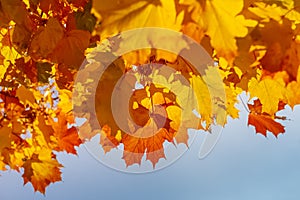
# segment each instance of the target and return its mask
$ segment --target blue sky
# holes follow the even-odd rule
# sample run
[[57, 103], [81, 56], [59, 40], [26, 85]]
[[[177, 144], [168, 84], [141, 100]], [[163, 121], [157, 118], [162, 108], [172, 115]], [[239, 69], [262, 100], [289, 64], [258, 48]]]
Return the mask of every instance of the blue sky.
[[1, 172], [0, 183], [0, 200], [55, 200], [59, 199], [66, 200], [90, 200], [107, 199], [111, 200], [128, 199], [132, 200], [139, 199], [150, 200], [157, 199], [192, 200], [197, 199], [211, 200], [226, 199], [261, 200], [279, 200], [283, 199], [296, 200], [300, 198], [300, 131], [300, 107], [296, 107], [294, 113], [287, 109], [286, 113], [291, 120], [285, 122], [286, 128], [286, 134], [282, 135], [277, 139], [271, 135], [266, 138], [260, 135], [256, 135], [253, 128], [248, 128], [246, 112], [240, 104], [239, 106], [242, 111], [240, 119], [236, 120], [230, 120], [215, 148], [209, 156], [202, 160], [198, 159], [199, 148], [204, 138], [204, 134], [200, 134], [186, 153], [178, 160], [167, 168], [152, 173], [142, 174], [131, 174], [115, 171], [101, 164], [88, 153], [84, 147], [78, 148], [78, 156], [61, 154], [57, 157], [64, 164], [63, 175], [63, 182], [52, 184], [47, 189], [46, 196], [33, 192], [32, 185], [23, 186], [23, 181], [20, 174], [12, 171], [8, 172]]

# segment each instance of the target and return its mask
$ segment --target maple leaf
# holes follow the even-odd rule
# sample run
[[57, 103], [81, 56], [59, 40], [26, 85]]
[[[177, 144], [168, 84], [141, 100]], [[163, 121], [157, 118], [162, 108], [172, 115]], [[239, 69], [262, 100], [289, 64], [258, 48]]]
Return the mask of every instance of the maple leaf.
[[255, 6], [252, 6], [248, 8], [251, 12], [260, 17], [263, 19], [273, 19], [277, 21], [281, 21], [283, 19], [281, 18], [286, 18], [290, 20], [291, 21], [299, 22], [300, 15], [298, 6], [297, 5], [297, 1], [290, 0], [282, 1], [270, 0], [272, 1], [257, 2], [253, 2]]
[[24, 175], [23, 173], [24, 184], [28, 183], [30, 181], [33, 186], [35, 191], [40, 191], [41, 193], [45, 193], [45, 188], [51, 183], [58, 182], [56, 181], [61, 181], [61, 173], [60, 169], [63, 165], [59, 164], [57, 160], [53, 159], [53, 155], [51, 151], [51, 149], [42, 149], [37, 153], [33, 153], [31, 157], [25, 161], [22, 167], [24, 168]]
[[[49, 56], [50, 59], [54, 62], [60, 64], [64, 64], [70, 67], [71, 68], [79, 68], [85, 58], [84, 53], [86, 49], [89, 45], [90, 39], [90, 34], [88, 31], [80, 30], [72, 30], [68, 32], [67, 31], [63, 38], [59, 41]], [[69, 53], [64, 53], [67, 52]]]
[[[149, 149], [149, 151], [139, 151], [140, 154], [146, 154], [146, 157], [150, 159], [154, 166], [160, 158], [164, 157], [163, 149], [154, 153], [153, 147], [150, 141], [151, 140], [163, 142], [159, 135], [156, 138], [156, 134], [152, 136], [146, 134], [152, 134], [149, 123], [164, 130], [160, 134], [166, 131], [168, 135], [173, 137], [164, 140], [171, 141], [174, 137], [177, 143], [183, 143], [187, 145], [188, 138], [187, 127], [194, 124], [198, 120], [192, 120], [189, 116], [193, 112], [192, 103], [188, 103], [189, 99], [188, 98], [190, 92], [188, 86], [184, 91], [179, 79], [176, 81], [175, 77], [172, 83], [168, 83], [167, 79], [162, 75], [152, 75], [157, 72], [151, 70], [146, 73], [150, 81], [152, 77], [154, 82], [166, 82], [164, 88], [154, 84], [147, 85], [143, 88], [134, 90], [129, 99], [129, 106], [128, 108], [130, 116], [126, 122], [125, 114], [122, 116], [123, 107], [126, 109], [126, 102], [120, 101], [117, 105], [121, 107], [118, 109], [118, 115], [113, 117], [112, 110], [105, 105], [104, 103], [102, 109], [106, 109], [108, 111], [100, 110], [97, 113], [99, 116], [98, 120], [102, 126], [100, 142], [105, 152], [109, 152], [113, 148], [117, 147], [120, 142], [124, 144], [124, 148], [130, 148], [126, 146], [131, 144], [127, 140], [133, 140], [133, 138], [125, 135], [142, 134], [142, 137], [152, 137], [148, 142], [148, 144], [146, 139], [141, 140], [137, 139], [135, 149]], [[129, 83], [125, 78], [121, 83], [116, 83], [119, 78], [116, 74], [121, 73], [120, 66], [125, 65], [121, 62], [115, 62], [107, 68], [99, 82], [96, 95], [96, 111], [104, 100], [111, 102], [112, 90], [122, 85], [122, 90], [127, 91], [126, 87], [131, 88], [132, 79], [128, 79]], [[124, 155], [125, 162], [129, 165], [140, 162], [140, 155], [135, 152], [131, 155]], [[177, 101], [176, 95], [172, 93], [173, 87], [180, 95], [180, 101], [186, 105], [191, 105], [191, 107], [184, 109], [186, 112], [182, 112]], [[113, 123], [119, 115], [121, 118], [117, 121], [122, 124], [125, 131], [126, 132], [121, 134], [121, 141], [118, 140], [120, 133], [120, 128]], [[109, 113], [113, 121], [109, 121], [107, 117]], [[127, 99], [121, 95], [118, 96], [118, 99]], [[153, 146], [162, 146], [162, 144], [156, 144]], [[145, 131], [144, 127], [148, 127], [149, 130]], [[104, 87], [101, 90], [99, 86]], [[193, 121], [194, 123], [189, 122], [189, 120]], [[107, 73], [112, 75], [104, 75]], [[179, 108], [176, 111], [175, 107]], [[146, 144], [149, 148], [145, 147]], [[127, 157], [131, 157], [131, 162], [130, 159]], [[181, 85], [181, 91], [179, 89]]]
[[[98, 124], [97, 118], [95, 115], [91, 116], [90, 113], [84, 115], [84, 118], [87, 120], [82, 126], [78, 127], [79, 131], [79, 136], [80, 138], [83, 142], [88, 141], [98, 134], [101, 133], [103, 133], [102, 130], [100, 130], [96, 128]], [[111, 144], [111, 141], [109, 141], [109, 146], [113, 146]], [[101, 141], [101, 136], [100, 139]], [[104, 139], [106, 138], [105, 136]], [[114, 145], [113, 148], [115, 147]]]
[[267, 78], [258, 82], [256, 79], [252, 79], [249, 83], [249, 88], [250, 96], [251, 98], [256, 97], [258, 97], [261, 102], [263, 106], [262, 108], [262, 112], [265, 112], [271, 115], [275, 114], [277, 112], [278, 108], [278, 104], [280, 100], [285, 99], [286, 93], [286, 89], [283, 83], [280, 82], [276, 80], [274, 80], [270, 78]]
[[[286, 51], [289, 47], [291, 43], [293, 35], [293, 33], [291, 29], [291, 22], [286, 20], [284, 20], [282, 24], [278, 24], [277, 22], [272, 21], [265, 26], [261, 33], [263, 37], [262, 40], [266, 42], [268, 50], [264, 57], [261, 60], [261, 64], [263, 65], [264, 69], [268, 70], [272, 72], [280, 71], [283, 58]], [[267, 37], [267, 33], [273, 32], [273, 30], [277, 32], [276, 36], [272, 37]]]
[[[81, 64], [84, 58], [84, 53], [85, 49], [89, 46], [90, 37], [90, 33], [88, 31], [78, 30], [73, 30], [66, 32], [60, 23], [56, 18], [50, 18], [47, 23], [45, 27], [40, 27], [38, 31], [33, 38], [31, 45], [29, 49], [29, 53], [33, 58], [38, 59], [44, 58], [49, 59], [54, 62], [60, 64], [64, 64], [70, 66], [74, 68], [78, 68]], [[45, 40], [44, 38], [49, 38], [49, 40]]]
[[68, 127], [67, 115], [61, 112], [59, 112], [57, 116], [57, 122], [53, 121], [55, 120], [50, 120], [50, 124], [51, 124], [54, 131], [54, 135], [57, 140], [58, 145], [55, 149], [59, 151], [63, 151], [64, 150], [69, 153], [76, 154], [75, 146], [79, 146], [82, 142], [80, 138], [79, 137], [76, 127]]
[[[211, 38], [211, 44], [216, 50], [219, 56], [225, 57], [230, 64], [237, 55], [236, 37], [245, 37], [248, 32], [247, 27], [252, 27], [257, 24], [255, 21], [247, 20], [241, 15], [238, 15], [241, 11], [243, 7], [243, 1], [241, 0], [233, 2], [215, 0], [217, 1], [207, 1], [204, 13], [203, 14], [206, 19], [207, 27], [207, 33]], [[230, 7], [230, 12], [226, 11]]]
[[[297, 53], [297, 44], [293, 39], [295, 36], [295, 34], [291, 27], [291, 22], [285, 19], [280, 23], [274, 20], [272, 20], [266, 24], [262, 24], [264, 27], [258, 27], [253, 31], [252, 36], [254, 42], [258, 44], [265, 45], [267, 49], [266, 53], [263, 56], [260, 60], [260, 62], [264, 70], [267, 70], [272, 73], [281, 71], [285, 70], [289, 73], [291, 80], [295, 78], [295, 74], [297, 71], [299, 64], [299, 59]], [[268, 33], [276, 31], [278, 33], [270, 37]]]
[[206, 122], [206, 126], [207, 130], [208, 128], [212, 122], [212, 106], [211, 97], [208, 89], [202, 77], [198, 76], [192, 76], [191, 83], [193, 89], [194, 89], [198, 103], [199, 108], [198, 112], [201, 116], [201, 120], [205, 122]]
[[194, 10], [191, 14], [191, 18], [193, 21], [198, 23], [198, 28], [201, 32], [201, 30], [211, 38], [211, 45], [216, 49], [217, 53], [220, 57], [225, 57], [231, 64], [237, 55], [236, 37], [243, 37], [247, 35], [248, 31], [247, 27], [256, 25], [256, 21], [248, 21], [241, 15], [237, 15], [243, 10], [243, 0], [239, 0], [234, 2], [217, 0], [207, 1], [198, 4], [196, 0], [192, 1], [190, 10]]
[[223, 126], [226, 122], [226, 108], [230, 113], [230, 103], [226, 106], [226, 92], [224, 88], [224, 84], [221, 80], [218, 68], [212, 67], [208, 67], [205, 71], [205, 73], [200, 76], [198, 75], [192, 75], [192, 78], [190, 79], [191, 87], [194, 91], [198, 105], [196, 109], [200, 116], [201, 123], [206, 125], [201, 129], [209, 130], [210, 126], [215, 123]]
[[[189, 136], [187, 132], [187, 128], [195, 128], [195, 129], [200, 127], [200, 120], [193, 114], [193, 110], [197, 108], [197, 105], [195, 101], [195, 97], [193, 93], [189, 87], [181, 85], [182, 83], [180, 79], [176, 80], [176, 76], [168, 85], [166, 77], [159, 75], [155, 75], [153, 81], [155, 82], [159, 80], [166, 81], [164, 84], [164, 87], [157, 85], [152, 84], [149, 89], [150, 95], [150, 99], [148, 96], [148, 104], [144, 97], [136, 99], [147, 107], [149, 111], [154, 113], [149, 115], [152, 117], [158, 127], [165, 128], [174, 138], [177, 143], [178, 144], [182, 143], [188, 146], [188, 142]], [[168, 78], [172, 79], [172, 75]], [[178, 89], [181, 84], [180, 91]]]
[[108, 125], [104, 125], [106, 126], [102, 127], [100, 135], [100, 143], [105, 153], [106, 153], [112, 150], [111, 149], [115, 148], [119, 145], [120, 141], [117, 138], [117, 133], [114, 137], [112, 134], [111, 129]]
[[[125, 160], [127, 166], [129, 166], [136, 163], [141, 164], [141, 160], [144, 154], [146, 153], [146, 159], [151, 161], [154, 167], [160, 158], [165, 158], [164, 150], [163, 147], [163, 143], [166, 141], [172, 141], [173, 136], [167, 131], [163, 128], [161, 129], [160, 129], [151, 136], [144, 138], [143, 134], [145, 134], [142, 129], [138, 131], [132, 135], [128, 134], [125, 134], [122, 138], [122, 142], [124, 145], [123, 159]], [[149, 134], [146, 130], [146, 134], [148, 135]]]
[[173, 0], [164, 0], [144, 1], [134, 0], [119, 2], [113, 2], [109, 0], [102, 1], [95, 1], [93, 6], [100, 14], [102, 18], [102, 23], [99, 31], [102, 39], [113, 35], [121, 31], [129, 30], [133, 28], [152, 27], [160, 27], [173, 29], [177, 30], [181, 29], [180, 24], [183, 16], [177, 16], [175, 4]]
[[21, 103], [23, 103], [25, 105], [29, 105], [33, 107], [35, 106], [35, 99], [36, 99], [33, 93], [28, 89], [23, 86], [22, 86], [18, 88], [16, 92], [16, 97], [18, 97]]
[[[56, 18], [50, 18], [45, 26], [41, 26], [36, 33], [33, 38], [29, 49], [29, 53], [32, 57], [36, 59], [45, 58], [52, 52], [58, 44], [59, 41], [63, 38], [64, 34], [64, 29], [60, 23]], [[45, 38], [49, 38], [46, 41]]]
[[251, 112], [249, 113], [248, 122], [248, 126], [251, 125], [255, 127], [257, 133], [261, 133], [262, 135], [267, 136], [267, 131], [269, 131], [277, 137], [280, 133], [284, 133], [285, 131], [284, 126], [274, 120], [274, 116], [272, 119], [272, 116], [264, 113], [262, 113], [262, 105], [259, 100], [255, 100], [254, 103], [254, 105], [249, 104], [248, 106]]
[[248, 121], [248, 125], [253, 125], [255, 128], [257, 133], [260, 133], [264, 135], [265, 136], [267, 136], [267, 133], [265, 132], [269, 131], [273, 133], [277, 138], [278, 134], [283, 133], [285, 132], [284, 127], [279, 123], [275, 121], [270, 117], [262, 115], [258, 115], [250, 113], [249, 116]]

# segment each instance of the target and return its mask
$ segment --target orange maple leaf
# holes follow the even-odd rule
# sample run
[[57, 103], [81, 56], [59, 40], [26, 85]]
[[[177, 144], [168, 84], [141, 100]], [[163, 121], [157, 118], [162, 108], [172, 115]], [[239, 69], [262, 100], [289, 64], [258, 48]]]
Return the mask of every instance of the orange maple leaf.
[[75, 146], [79, 146], [82, 142], [80, 138], [79, 137], [76, 127], [68, 127], [67, 115], [61, 112], [57, 115], [57, 122], [53, 121], [55, 120], [50, 120], [50, 122], [54, 131], [54, 135], [57, 139], [58, 147], [57, 146], [56, 150], [63, 151], [64, 150], [69, 153], [76, 154]]
[[60, 64], [65, 64], [65, 65], [70, 67], [71, 68], [79, 68], [82, 63], [85, 57], [84, 55], [84, 51], [88, 48], [90, 41], [90, 34], [88, 31], [80, 30], [72, 30], [70, 31], [65, 33], [64, 37], [59, 41], [56, 47], [53, 51], [49, 56], [50, 60]]
[[117, 140], [115, 136], [112, 135], [111, 128], [107, 125], [106, 125], [102, 127], [100, 135], [100, 143], [105, 153], [106, 153], [112, 150], [111, 149], [115, 148], [119, 145], [119, 141]]
[[167, 141], [171, 142], [173, 139], [173, 135], [166, 130], [165, 128], [160, 128], [154, 135], [145, 138], [133, 135], [127, 134], [126, 134], [122, 137], [122, 141], [124, 145], [124, 149], [123, 158], [125, 160], [127, 167], [136, 163], [141, 164], [141, 160], [144, 154], [146, 153], [146, 159], [152, 162], [153, 168], [154, 168], [156, 164], [159, 160], [161, 158], [165, 158], [164, 150], [163, 145], [164, 142]]
[[[266, 113], [262, 113], [262, 105], [258, 99], [254, 101], [254, 105], [248, 105], [248, 106], [251, 111], [248, 118], [248, 126], [251, 125], [255, 127], [257, 133], [261, 133], [262, 135], [267, 136], [267, 131], [269, 131], [273, 133], [276, 137], [281, 133], [284, 133], [285, 131], [284, 126], [274, 120], [275, 116], [273, 117]], [[280, 101], [279, 106], [280, 108], [278, 109], [282, 109], [282, 104]]]
[[31, 57], [35, 59], [39, 59], [46, 58], [55, 48], [60, 40], [63, 39], [64, 35], [64, 29], [60, 22], [55, 18], [49, 18], [45, 26], [40, 26], [35, 34], [32, 39], [29, 49], [29, 53]]
[[285, 131], [284, 126], [283, 126], [270, 117], [269, 116], [259, 115], [251, 113], [249, 115], [248, 121], [248, 125], [253, 125], [255, 128], [257, 133], [260, 133], [264, 135], [265, 136], [267, 136], [267, 131], [273, 132], [272, 133], [277, 137], [280, 133], [284, 133]]
[[49, 59], [53, 62], [60, 64], [64, 64], [72, 68], [78, 68], [84, 60], [84, 52], [89, 45], [90, 41], [90, 34], [88, 31], [80, 30], [75, 30], [67, 31], [62, 25], [56, 18], [50, 18], [45, 26], [41, 26], [36, 33], [33, 38], [29, 50], [29, 54], [35, 59]]
[[53, 158], [56, 157], [52, 154], [50, 149], [42, 149], [38, 154], [36, 153], [32, 154], [31, 158], [25, 161], [25, 162], [22, 167], [24, 168], [24, 175], [23, 173], [24, 184], [31, 182], [33, 186], [35, 191], [40, 191], [41, 193], [45, 193], [45, 188], [51, 183], [58, 182], [56, 181], [61, 181], [61, 173], [60, 169], [62, 165], [58, 163], [59, 162]]

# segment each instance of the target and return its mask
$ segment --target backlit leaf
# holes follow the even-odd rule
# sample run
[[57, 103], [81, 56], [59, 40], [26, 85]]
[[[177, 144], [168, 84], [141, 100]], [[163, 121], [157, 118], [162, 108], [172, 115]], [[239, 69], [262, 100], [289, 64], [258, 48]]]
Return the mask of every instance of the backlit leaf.
[[24, 171], [23, 177], [24, 181], [24, 184], [31, 182], [33, 186], [35, 191], [40, 191], [41, 193], [45, 193], [45, 188], [51, 183], [58, 182], [56, 181], [61, 181], [61, 173], [60, 168], [63, 166], [57, 162], [53, 157], [50, 149], [41, 149], [38, 154], [36, 153], [32, 154], [31, 158], [26, 161], [23, 165]]

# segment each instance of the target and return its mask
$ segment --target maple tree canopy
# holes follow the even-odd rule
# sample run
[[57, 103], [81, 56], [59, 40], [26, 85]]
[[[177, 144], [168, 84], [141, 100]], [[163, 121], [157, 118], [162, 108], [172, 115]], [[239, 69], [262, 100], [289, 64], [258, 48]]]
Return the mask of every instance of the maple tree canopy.
[[[267, 136], [268, 132], [277, 137], [286, 131], [281, 123], [285, 116], [278, 116], [278, 112], [288, 106], [293, 108], [300, 103], [300, 0], [153, 0], [149, 1], [131, 0], [122, 1], [98, 0], [0, 0], [0, 170], [4, 171], [9, 169], [21, 172], [25, 183], [31, 183], [35, 191], [43, 193], [48, 185], [61, 180], [60, 169], [64, 166], [55, 158], [58, 152], [76, 153], [76, 147], [100, 134], [99, 143], [106, 153], [121, 145], [124, 147], [123, 158], [126, 165], [141, 164], [143, 155], [155, 166], [161, 158], [165, 158], [164, 144], [168, 143], [188, 145], [189, 136], [187, 130], [191, 128], [209, 132], [213, 125], [225, 126], [229, 117], [234, 119], [239, 118], [239, 110], [234, 106], [239, 102], [238, 97], [242, 92], [248, 93], [251, 97], [243, 102], [249, 114], [248, 124], [254, 127], [256, 132]], [[190, 51], [198, 46], [205, 49], [204, 53], [197, 55], [197, 51]], [[80, 126], [75, 123], [77, 118], [85, 119]], [[156, 32], [143, 32], [148, 28], [154, 28]]]

